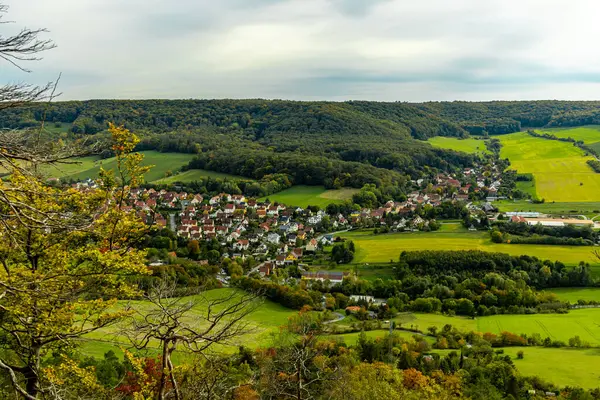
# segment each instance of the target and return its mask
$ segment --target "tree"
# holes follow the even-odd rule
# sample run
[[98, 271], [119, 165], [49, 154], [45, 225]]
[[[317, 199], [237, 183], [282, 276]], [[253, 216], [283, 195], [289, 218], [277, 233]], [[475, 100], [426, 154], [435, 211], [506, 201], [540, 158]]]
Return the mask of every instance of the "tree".
[[[31, 71], [22, 66], [22, 62], [39, 60], [38, 54], [56, 47], [51, 40], [44, 40], [40, 39], [40, 35], [48, 31], [44, 29], [28, 29], [24, 28], [18, 33], [7, 37], [0, 35], [0, 58], [24, 72], [29, 72]], [[52, 82], [44, 86], [35, 86], [24, 83], [7, 84], [0, 88], [0, 110], [20, 106], [32, 102], [46, 99], [54, 86]], [[2, 13], [8, 12], [8, 6], [0, 3], [0, 25], [9, 21], [2, 21]]]
[[146, 226], [134, 213], [123, 208], [129, 189], [139, 183], [139, 176], [148, 169], [140, 166], [144, 156], [130, 153], [138, 139], [126, 130], [111, 126], [117, 160], [117, 178], [112, 172], [100, 171], [103, 178], [98, 189], [83, 190], [54, 188], [45, 185], [35, 176], [22, 174], [18, 169], [13, 169], [9, 182], [0, 181], [0, 192], [3, 196], [0, 205], [0, 288], [0, 328], [1, 346], [0, 367], [10, 378], [11, 386], [25, 399], [35, 399], [52, 389], [42, 370], [41, 362], [51, 351], [70, 345], [78, 338], [119, 321], [126, 313], [112, 310], [117, 298], [136, 296], [139, 291], [125, 279], [129, 276], [149, 273], [145, 263], [145, 253], [136, 248], [146, 232]]
[[312, 314], [309, 307], [305, 307], [295, 316], [290, 318], [286, 331], [282, 330], [273, 348], [263, 351], [259, 357], [260, 373], [260, 385], [264, 395], [268, 398], [305, 400], [315, 398], [315, 393], [319, 392], [325, 382], [330, 383], [343, 364], [334, 358], [326, 357], [325, 353], [330, 344], [322, 342], [323, 326], [320, 316]]
[[[214, 298], [201, 294], [193, 298], [183, 298], [176, 295], [176, 282], [161, 278], [145, 295], [147, 302], [142, 309], [133, 309], [128, 328], [124, 332], [136, 349], [140, 350], [149, 348], [158, 342], [161, 350], [163, 367], [161, 371], [158, 389], [158, 400], [164, 400], [170, 395], [179, 400], [181, 396], [174, 371], [172, 356], [178, 346], [182, 346], [185, 351], [203, 356], [209, 348], [216, 344], [230, 344], [230, 341], [249, 331], [248, 323], [243, 319], [258, 306], [257, 296], [250, 293], [232, 290], [221, 296]], [[172, 393], [168, 393], [168, 382]]]

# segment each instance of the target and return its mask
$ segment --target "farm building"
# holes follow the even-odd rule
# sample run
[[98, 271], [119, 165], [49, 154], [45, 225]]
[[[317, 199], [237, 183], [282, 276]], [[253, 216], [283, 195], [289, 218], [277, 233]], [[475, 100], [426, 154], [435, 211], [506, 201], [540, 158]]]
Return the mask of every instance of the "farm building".
[[526, 218], [537, 218], [541, 215], [540, 214], [539, 212], [506, 212], [505, 214], [507, 217], [518, 216]]
[[543, 218], [539, 218], [533, 219], [525, 218], [525, 221], [530, 225], [535, 225], [539, 224], [543, 226], [556, 227], [562, 227], [568, 225], [576, 226], [581, 227], [587, 226], [592, 227], [594, 226], [594, 222], [590, 220], [568, 219], [559, 219]]
[[346, 272], [337, 272], [320, 271], [316, 272], [302, 272], [302, 279], [313, 280], [317, 280], [324, 281], [329, 280], [331, 284], [343, 283], [342, 282], [345, 277], [349, 276], [349, 272], [345, 271]]

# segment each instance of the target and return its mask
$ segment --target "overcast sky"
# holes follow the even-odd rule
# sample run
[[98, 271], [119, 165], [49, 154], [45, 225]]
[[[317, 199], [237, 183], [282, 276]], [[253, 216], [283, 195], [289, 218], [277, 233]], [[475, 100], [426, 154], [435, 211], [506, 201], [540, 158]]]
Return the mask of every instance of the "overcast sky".
[[3, 36], [20, 27], [45, 27], [58, 47], [44, 54], [42, 61], [25, 65], [34, 71], [28, 75], [0, 62], [0, 81], [26, 81], [41, 83], [63, 73], [60, 85], [63, 100], [101, 98], [275, 98], [307, 100], [340, 100], [357, 99], [393, 101], [527, 99], [600, 99], [600, 22], [600, 0], [197, 0], [0, 0], [11, 7], [5, 18], [17, 23], [0, 25]]

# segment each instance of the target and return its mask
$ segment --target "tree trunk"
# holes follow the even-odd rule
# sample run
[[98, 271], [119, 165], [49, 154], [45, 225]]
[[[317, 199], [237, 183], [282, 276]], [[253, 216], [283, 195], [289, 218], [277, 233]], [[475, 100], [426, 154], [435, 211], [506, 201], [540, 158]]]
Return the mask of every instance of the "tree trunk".
[[173, 365], [171, 359], [171, 354], [174, 350], [174, 346], [173, 348], [169, 349], [167, 361], [167, 365], [169, 370], [169, 374], [176, 400], [180, 400], [179, 391], [178, 392], [178, 387], [173, 371]]
[[27, 366], [23, 372], [24, 377], [26, 382], [26, 392], [33, 398], [37, 398], [39, 391], [39, 379], [36, 372], [31, 366]]
[[168, 339], [163, 342], [163, 347], [161, 364], [161, 375], [158, 393], [158, 400], [165, 400], [165, 391], [167, 379], [167, 374], [165, 371], [166, 365], [166, 361], [168, 357]]

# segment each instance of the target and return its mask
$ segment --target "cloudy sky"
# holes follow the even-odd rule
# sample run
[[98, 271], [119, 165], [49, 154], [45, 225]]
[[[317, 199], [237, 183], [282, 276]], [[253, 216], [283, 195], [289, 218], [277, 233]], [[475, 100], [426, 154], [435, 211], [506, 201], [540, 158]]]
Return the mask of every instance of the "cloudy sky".
[[0, 0], [11, 7], [6, 18], [17, 23], [0, 25], [0, 33], [5, 35], [20, 27], [45, 27], [58, 47], [46, 53], [42, 61], [25, 65], [34, 71], [28, 75], [0, 62], [0, 81], [27, 81], [39, 83], [52, 79], [62, 72], [60, 87], [63, 99], [117, 98], [264, 98], [348, 100], [353, 99], [392, 101], [529, 99], [600, 99], [600, 54], [597, 43], [600, 36], [600, 0], [201, 0]]

